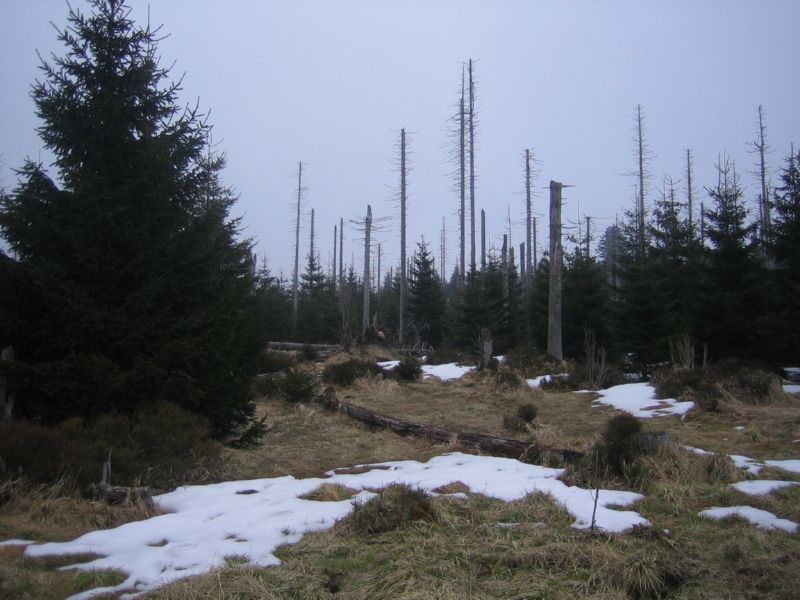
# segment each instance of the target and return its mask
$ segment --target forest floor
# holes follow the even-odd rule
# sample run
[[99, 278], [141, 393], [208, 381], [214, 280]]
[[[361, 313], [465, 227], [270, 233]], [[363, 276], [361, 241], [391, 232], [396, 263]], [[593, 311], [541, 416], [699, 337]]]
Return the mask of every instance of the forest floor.
[[[641, 492], [645, 498], [631, 507], [652, 524], [617, 535], [573, 528], [573, 517], [553, 499], [537, 493], [509, 502], [473, 492], [454, 481], [452, 490], [466, 493], [433, 497], [433, 518], [413, 521], [390, 531], [365, 535], [342, 523], [277, 550], [280, 566], [261, 568], [234, 556], [220, 569], [173, 583], [145, 595], [154, 598], [614, 598], [797, 598], [796, 573], [800, 560], [800, 533], [763, 529], [741, 519], [708, 520], [697, 513], [712, 507], [752, 506], [800, 524], [800, 484], [752, 497], [732, 488], [733, 483], [750, 479], [800, 481], [800, 474], [768, 466], [756, 474], [734, 467], [726, 455], [744, 455], [757, 461], [800, 458], [800, 397], [788, 394], [773, 405], [752, 406], [734, 402], [721, 412], [691, 411], [685, 419], [673, 416], [644, 420], [645, 431], [667, 431], [676, 448], [646, 459], [643, 476], [635, 482], [604, 478], [601, 487]], [[447, 383], [431, 378], [409, 384], [372, 377], [336, 391], [340, 399], [386, 414], [453, 430], [497, 434], [551, 446], [586, 450], [597, 440], [614, 409], [594, 403], [595, 394], [546, 391], [524, 385], [503, 385], [493, 375], [473, 373]], [[253, 450], [225, 450], [226, 478], [230, 481], [282, 476], [317, 477], [334, 468], [399, 460], [425, 461], [445, 453], [470, 450], [370, 429], [348, 417], [315, 404], [288, 404], [279, 399], [262, 398], [257, 405], [269, 428], [264, 445]], [[42, 541], [65, 541], [92, 530], [109, 528], [153, 515], [145, 506], [111, 507], [40, 489], [23, 502], [9, 502], [0, 507], [0, 540], [15, 538]], [[57, 567], [78, 563], [82, 557], [25, 558], [22, 546], [0, 546], [0, 598], [62, 598], [94, 587], [119, 584], [126, 576], [113, 571], [58, 571]], [[539, 407], [535, 425], [522, 432], [504, 430], [502, 418], [528, 402]], [[689, 446], [721, 454], [713, 460], [680, 447]]]

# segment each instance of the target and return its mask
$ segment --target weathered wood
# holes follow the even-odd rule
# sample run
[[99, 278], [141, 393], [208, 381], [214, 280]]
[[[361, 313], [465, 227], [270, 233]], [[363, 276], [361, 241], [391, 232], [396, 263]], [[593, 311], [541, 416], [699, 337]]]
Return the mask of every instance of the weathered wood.
[[317, 399], [329, 409], [339, 411], [354, 419], [373, 427], [388, 429], [400, 435], [412, 435], [421, 437], [443, 444], [456, 443], [465, 447], [478, 449], [490, 455], [514, 458], [531, 464], [545, 455], [559, 455], [564, 461], [573, 462], [582, 457], [582, 453], [571, 449], [559, 449], [519, 440], [478, 433], [464, 432], [456, 432], [425, 424], [408, 421], [381, 414], [357, 405], [339, 400], [331, 386]]
[[562, 253], [561, 230], [561, 214], [562, 184], [551, 180], [550, 185], [550, 266], [549, 289], [548, 330], [547, 354], [558, 360], [563, 360], [562, 339], [562, 300], [561, 296], [562, 290]]
[[271, 350], [294, 351], [301, 351], [305, 347], [309, 347], [321, 354], [337, 352], [340, 349], [340, 345], [320, 344], [308, 344], [292, 342], [268, 342], [267, 347]]
[[153, 500], [148, 487], [136, 487], [112, 486], [108, 484], [101, 483], [93, 485], [96, 498], [110, 504], [119, 504], [128, 501], [142, 501], [152, 506]]
[[656, 454], [659, 449], [671, 444], [670, 436], [664, 431], [658, 431], [654, 432], [645, 432], [632, 434], [632, 438], [634, 439], [642, 453], [648, 455]]

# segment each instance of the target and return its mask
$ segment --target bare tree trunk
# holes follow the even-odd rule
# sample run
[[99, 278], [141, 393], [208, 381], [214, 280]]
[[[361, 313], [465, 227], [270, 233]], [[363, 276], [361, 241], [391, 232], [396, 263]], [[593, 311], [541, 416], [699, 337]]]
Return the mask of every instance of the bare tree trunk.
[[644, 116], [642, 110], [641, 105], [637, 103], [637, 110], [635, 126], [635, 139], [637, 151], [638, 169], [636, 174], [638, 178], [638, 189], [636, 215], [637, 219], [637, 248], [638, 258], [640, 262], [644, 260], [646, 244], [646, 180], [648, 176], [646, 162], [651, 156], [650, 152], [645, 139], [644, 124]]
[[[13, 392], [9, 388], [7, 377], [0, 372], [0, 425], [9, 423], [12, 419], [15, 400]], [[0, 362], [5, 363], [13, 363], [15, 359], [15, 353], [12, 346], [7, 346], [0, 354]]]
[[472, 58], [469, 61], [469, 137], [470, 183], [470, 225], [471, 229], [470, 268], [471, 274], [474, 275], [476, 271], [476, 233], [475, 210], [475, 153], [474, 138], [475, 124], [474, 120], [475, 112], [475, 99]]
[[481, 270], [485, 272], [486, 266], [486, 217], [485, 210], [481, 208]]
[[501, 252], [501, 267], [503, 286], [503, 297], [507, 299], [509, 290], [508, 289], [508, 238], [507, 234], [504, 234]]
[[337, 275], [337, 244], [338, 240], [337, 225], [334, 225], [334, 236], [333, 263], [332, 274], [331, 279], [335, 289], [336, 285], [338, 276]]
[[459, 214], [460, 222], [460, 257], [459, 280], [462, 284], [465, 280], [466, 268], [466, 259], [465, 255], [466, 241], [465, 217], [466, 209], [466, 175], [465, 152], [465, 140], [466, 136], [465, 129], [465, 81], [464, 66], [462, 63], [462, 79], [460, 105], [460, 152], [459, 175], [460, 203], [460, 210]]
[[299, 264], [301, 209], [302, 190], [303, 192], [302, 181], [302, 162], [298, 162], [298, 183], [296, 199], [296, 216], [295, 239], [295, 248], [294, 265], [292, 290], [293, 300], [293, 305], [292, 320], [293, 328], [296, 327], [297, 314], [299, 298]]
[[690, 235], [693, 239], [694, 235], [694, 225], [693, 220], [694, 216], [693, 199], [694, 192], [693, 185], [693, 161], [691, 151], [691, 149], [686, 148], [686, 161], [687, 201], [688, 223]]
[[343, 218], [340, 218], [339, 233], [339, 282], [340, 288], [342, 287], [344, 278], [343, 251]]
[[533, 216], [533, 246], [532, 250], [533, 254], [533, 263], [531, 266], [531, 276], [533, 276], [538, 268], [538, 256], [537, 227], [537, 218]]
[[370, 310], [370, 240], [372, 221], [371, 205], [368, 205], [365, 220], [365, 234], [364, 257], [363, 290], [362, 327], [362, 338], [366, 337], [366, 333], [369, 326]]
[[586, 220], [586, 258], [587, 260], [591, 258], [590, 253], [590, 239], [591, 241], [590, 232], [590, 225], [591, 217], [587, 215], [585, 218]]
[[380, 242], [378, 245], [377, 268], [376, 280], [377, 282], [377, 293], [380, 294], [381, 288], [381, 270], [382, 248]]
[[310, 250], [309, 255], [311, 259], [316, 265], [315, 244], [315, 233], [314, 229], [315, 221], [315, 209], [312, 208], [311, 212], [310, 221]]
[[399, 324], [398, 341], [401, 348], [404, 344], [405, 330], [405, 316], [406, 276], [407, 272], [406, 261], [406, 138], [405, 129], [401, 129], [401, 141], [400, 148], [401, 154], [400, 171], [401, 179], [400, 183], [401, 235], [400, 262], [401, 266], [400, 281], [399, 316]]
[[485, 327], [480, 328], [479, 351], [479, 358], [477, 368], [478, 370], [482, 370], [488, 366], [492, 358], [493, 350], [493, 339], [490, 330]]
[[520, 276], [524, 282], [527, 276], [527, 269], [525, 253], [526, 251], [525, 242], [521, 242], [519, 247], [520, 257]]
[[442, 226], [440, 240], [440, 271], [441, 279], [444, 285], [446, 278], [446, 228], [445, 219], [443, 216], [442, 221]]
[[562, 184], [551, 180], [550, 185], [550, 269], [549, 292], [548, 333], [548, 341], [547, 354], [558, 360], [563, 360], [562, 341], [561, 306], [562, 268], [561, 221], [561, 200]]
[[767, 167], [765, 155], [769, 151], [769, 147], [766, 142], [766, 127], [764, 123], [764, 110], [763, 105], [758, 105], [758, 138], [753, 144], [757, 151], [759, 156], [758, 172], [760, 180], [759, 217], [759, 236], [762, 243], [769, 237], [769, 230], [771, 226], [771, 219], [767, 178]]
[[531, 287], [531, 276], [533, 272], [531, 268], [532, 260], [532, 203], [531, 186], [532, 182], [531, 171], [531, 159], [530, 150], [526, 149], [525, 163], [526, 173], [526, 230], [525, 249], [526, 251], [524, 263], [522, 252], [520, 256], [521, 264], [527, 264], [527, 271], [528, 277], [524, 272], [522, 275], [525, 285], [525, 289], [529, 294]]

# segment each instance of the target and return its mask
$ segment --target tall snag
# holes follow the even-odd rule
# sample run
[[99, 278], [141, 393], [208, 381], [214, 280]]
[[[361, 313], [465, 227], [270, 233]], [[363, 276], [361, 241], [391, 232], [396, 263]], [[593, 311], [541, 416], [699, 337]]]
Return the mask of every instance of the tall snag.
[[548, 330], [547, 354], [558, 360], [563, 360], [562, 339], [562, 325], [561, 321], [562, 305], [561, 293], [562, 289], [562, 261], [561, 220], [562, 184], [551, 180], [550, 185], [550, 268], [549, 291]]

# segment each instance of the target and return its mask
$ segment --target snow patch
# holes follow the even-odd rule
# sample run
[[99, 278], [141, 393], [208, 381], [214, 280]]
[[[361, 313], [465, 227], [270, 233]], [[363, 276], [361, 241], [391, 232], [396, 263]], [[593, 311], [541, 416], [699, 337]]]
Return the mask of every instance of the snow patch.
[[658, 399], [654, 388], [649, 383], [630, 383], [615, 386], [597, 392], [600, 396], [593, 403], [611, 406], [618, 410], [624, 411], [638, 418], [643, 419], [672, 415], [685, 416], [694, 406], [694, 402], [688, 401], [681, 402], [675, 399]]
[[784, 384], [782, 387], [785, 392], [794, 394], [795, 393], [800, 393], [800, 385], [796, 384]]
[[748, 506], [734, 506], [732, 507], [713, 507], [700, 512], [700, 516], [713, 519], [722, 519], [737, 516], [746, 520], [752, 524], [764, 529], [771, 530], [780, 530], [791, 533], [797, 532], [798, 524], [786, 519], [782, 519], [767, 511]]
[[34, 541], [18, 539], [11, 539], [4, 541], [0, 542], [0, 546], [25, 546], [36, 543]]
[[543, 382], [552, 382], [554, 378], [559, 378], [568, 377], [568, 373], [562, 373], [558, 374], [547, 374], [535, 377], [531, 379], [527, 379], [526, 382], [530, 387], [540, 387]]
[[[435, 377], [443, 381], [447, 381], [459, 379], [469, 372], [475, 370], [476, 366], [462, 366], [455, 363], [448, 363], [437, 365], [422, 365], [422, 373], [424, 378]], [[395, 368], [400, 364], [399, 360], [377, 362], [377, 365], [384, 370], [391, 370]]]
[[744, 481], [733, 484], [732, 487], [738, 491], [750, 495], [757, 496], [766, 495], [776, 490], [796, 485], [800, 485], [800, 482], [773, 480], [752, 480], [750, 481]]
[[796, 473], [800, 473], [800, 459], [790, 459], [788, 460], [766, 460], [765, 463], [768, 466], [775, 467], [789, 472]]
[[[182, 487], [154, 499], [167, 513], [147, 520], [125, 524], [114, 529], [91, 532], [70, 542], [28, 545], [25, 555], [33, 557], [90, 553], [100, 555], [98, 559], [70, 566], [78, 570], [109, 569], [120, 570], [129, 576], [117, 586], [89, 590], [71, 598], [83, 599], [106, 593], [134, 590], [138, 593], [149, 591], [181, 578], [206, 572], [225, 563], [226, 557], [241, 556], [257, 566], [272, 566], [280, 562], [273, 552], [279, 545], [297, 543], [305, 533], [327, 530], [351, 511], [354, 502], [363, 502], [375, 495], [364, 488], [381, 488], [394, 483], [404, 483], [430, 491], [454, 481], [463, 482], [471, 491], [506, 501], [518, 500], [531, 493], [547, 494], [575, 518], [573, 527], [586, 530], [591, 523], [595, 491], [567, 485], [557, 478], [563, 470], [527, 464], [511, 459], [452, 453], [436, 457], [425, 463], [409, 460], [362, 466], [373, 469], [357, 474], [338, 474], [329, 470], [327, 478], [296, 479], [290, 476]], [[641, 494], [624, 491], [599, 490], [595, 525], [609, 532], [623, 532], [635, 526], [649, 526], [649, 521], [634, 511], [617, 510], [643, 499]], [[362, 491], [351, 501], [321, 502], [299, 498], [323, 483], [340, 484]], [[236, 494], [243, 489], [255, 491], [247, 494]]]

